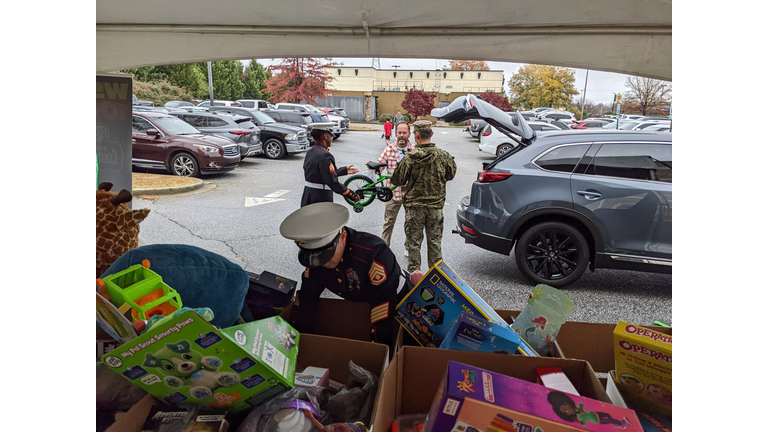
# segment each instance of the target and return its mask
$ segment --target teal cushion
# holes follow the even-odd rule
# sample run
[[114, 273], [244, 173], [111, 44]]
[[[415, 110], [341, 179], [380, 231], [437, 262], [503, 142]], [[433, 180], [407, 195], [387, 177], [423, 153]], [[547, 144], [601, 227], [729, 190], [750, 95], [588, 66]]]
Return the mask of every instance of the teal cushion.
[[102, 277], [117, 273], [146, 259], [150, 261], [150, 269], [161, 276], [164, 282], [179, 293], [184, 307], [195, 308], [210, 308], [214, 316], [212, 324], [224, 328], [234, 325], [242, 308], [249, 285], [249, 276], [243, 268], [220, 255], [194, 246], [175, 244], [143, 245], [127, 252], [105, 271]]

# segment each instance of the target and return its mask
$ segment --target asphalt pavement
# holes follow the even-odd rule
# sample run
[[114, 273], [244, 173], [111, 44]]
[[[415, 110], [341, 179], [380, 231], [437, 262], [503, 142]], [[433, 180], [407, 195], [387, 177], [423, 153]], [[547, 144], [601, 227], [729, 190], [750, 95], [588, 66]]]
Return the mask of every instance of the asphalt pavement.
[[[252, 272], [268, 271], [298, 280], [303, 269], [297, 261], [295, 244], [279, 235], [279, 225], [286, 216], [298, 208], [303, 186], [303, 153], [278, 160], [270, 160], [263, 157], [248, 157], [233, 172], [203, 177], [198, 189], [169, 195], [154, 193], [150, 190], [134, 191], [133, 208], [150, 208], [151, 214], [141, 225], [140, 239], [144, 244], [177, 243], [194, 245], [222, 255]], [[478, 142], [460, 128], [435, 128], [434, 143], [454, 155], [458, 168], [457, 177], [447, 184], [447, 198], [444, 213], [443, 259], [470, 286], [495, 309], [522, 310], [533, 287], [517, 269], [513, 257], [494, 253], [465, 243], [461, 237], [450, 232], [456, 225], [456, 205], [463, 196], [468, 195], [482, 162], [492, 160], [494, 156], [478, 152]], [[615, 322], [622, 320], [639, 324], [649, 324], [656, 320], [672, 323], [672, 275], [612, 270], [598, 270], [594, 273], [587, 271], [582, 278], [563, 290], [578, 306], [568, 319], [591, 322]], [[378, 131], [349, 132], [334, 142], [331, 150], [339, 166], [354, 165], [361, 168], [367, 160], [375, 160], [385, 147]], [[349, 227], [380, 235], [383, 225], [384, 202], [375, 201], [361, 213], [351, 212]], [[394, 230], [391, 247], [402, 267], [406, 265], [403, 228], [404, 212], [400, 213]], [[422, 246], [422, 270], [426, 271], [426, 250]]]

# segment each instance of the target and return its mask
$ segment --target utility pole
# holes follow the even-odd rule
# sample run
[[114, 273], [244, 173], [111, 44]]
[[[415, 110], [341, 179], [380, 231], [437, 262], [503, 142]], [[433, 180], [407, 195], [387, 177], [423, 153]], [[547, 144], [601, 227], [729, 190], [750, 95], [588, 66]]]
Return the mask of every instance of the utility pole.
[[581, 119], [582, 121], [584, 118], [584, 109], [586, 97], [586, 92], [588, 80], [588, 76], [589, 70], [587, 70], [586, 75], [585, 81], [585, 85], [582, 100]]
[[213, 88], [212, 77], [212, 63], [213, 62], [209, 61], [207, 62], [208, 74], [209, 89], [210, 99], [210, 106], [213, 106], [214, 98]]

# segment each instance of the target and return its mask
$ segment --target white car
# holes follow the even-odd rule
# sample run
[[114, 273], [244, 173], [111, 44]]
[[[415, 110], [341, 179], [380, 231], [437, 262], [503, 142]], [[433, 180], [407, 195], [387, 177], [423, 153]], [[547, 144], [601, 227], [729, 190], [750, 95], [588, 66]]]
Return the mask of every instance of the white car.
[[[214, 100], [214, 106], [230, 106], [241, 107], [242, 105], [238, 102], [227, 100]], [[206, 107], [206, 108], [211, 106], [210, 101], [211, 100], [206, 100], [204, 101], [203, 101], [196, 106], [201, 107]]]
[[314, 113], [323, 116], [327, 116], [329, 120], [335, 124], [335, 126], [332, 131], [334, 138], [338, 138], [347, 131], [348, 124], [348, 120], [342, 117], [329, 114], [327, 114], [313, 105], [305, 104], [283, 103], [276, 104], [277, 109], [298, 111]]
[[[491, 125], [487, 125], [479, 135], [480, 139], [479, 150], [496, 156], [500, 156], [508, 152], [518, 146], [519, 144], [506, 135], [502, 133]], [[527, 123], [530, 128], [538, 133], [554, 132], [563, 130], [546, 122], [537, 122], [533, 121]]]

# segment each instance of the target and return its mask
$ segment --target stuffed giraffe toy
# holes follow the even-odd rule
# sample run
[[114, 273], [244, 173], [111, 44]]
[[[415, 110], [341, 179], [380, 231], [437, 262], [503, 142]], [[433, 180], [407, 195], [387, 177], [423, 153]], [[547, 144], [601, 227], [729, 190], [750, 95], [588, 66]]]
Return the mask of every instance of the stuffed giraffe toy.
[[96, 194], [96, 273], [97, 279], [112, 264], [121, 256], [129, 250], [138, 246], [139, 224], [149, 215], [150, 209], [132, 210], [125, 204], [132, 200], [132, 195], [128, 190], [124, 189], [117, 193], [110, 191], [114, 184], [107, 182], [102, 182], [98, 187]]

